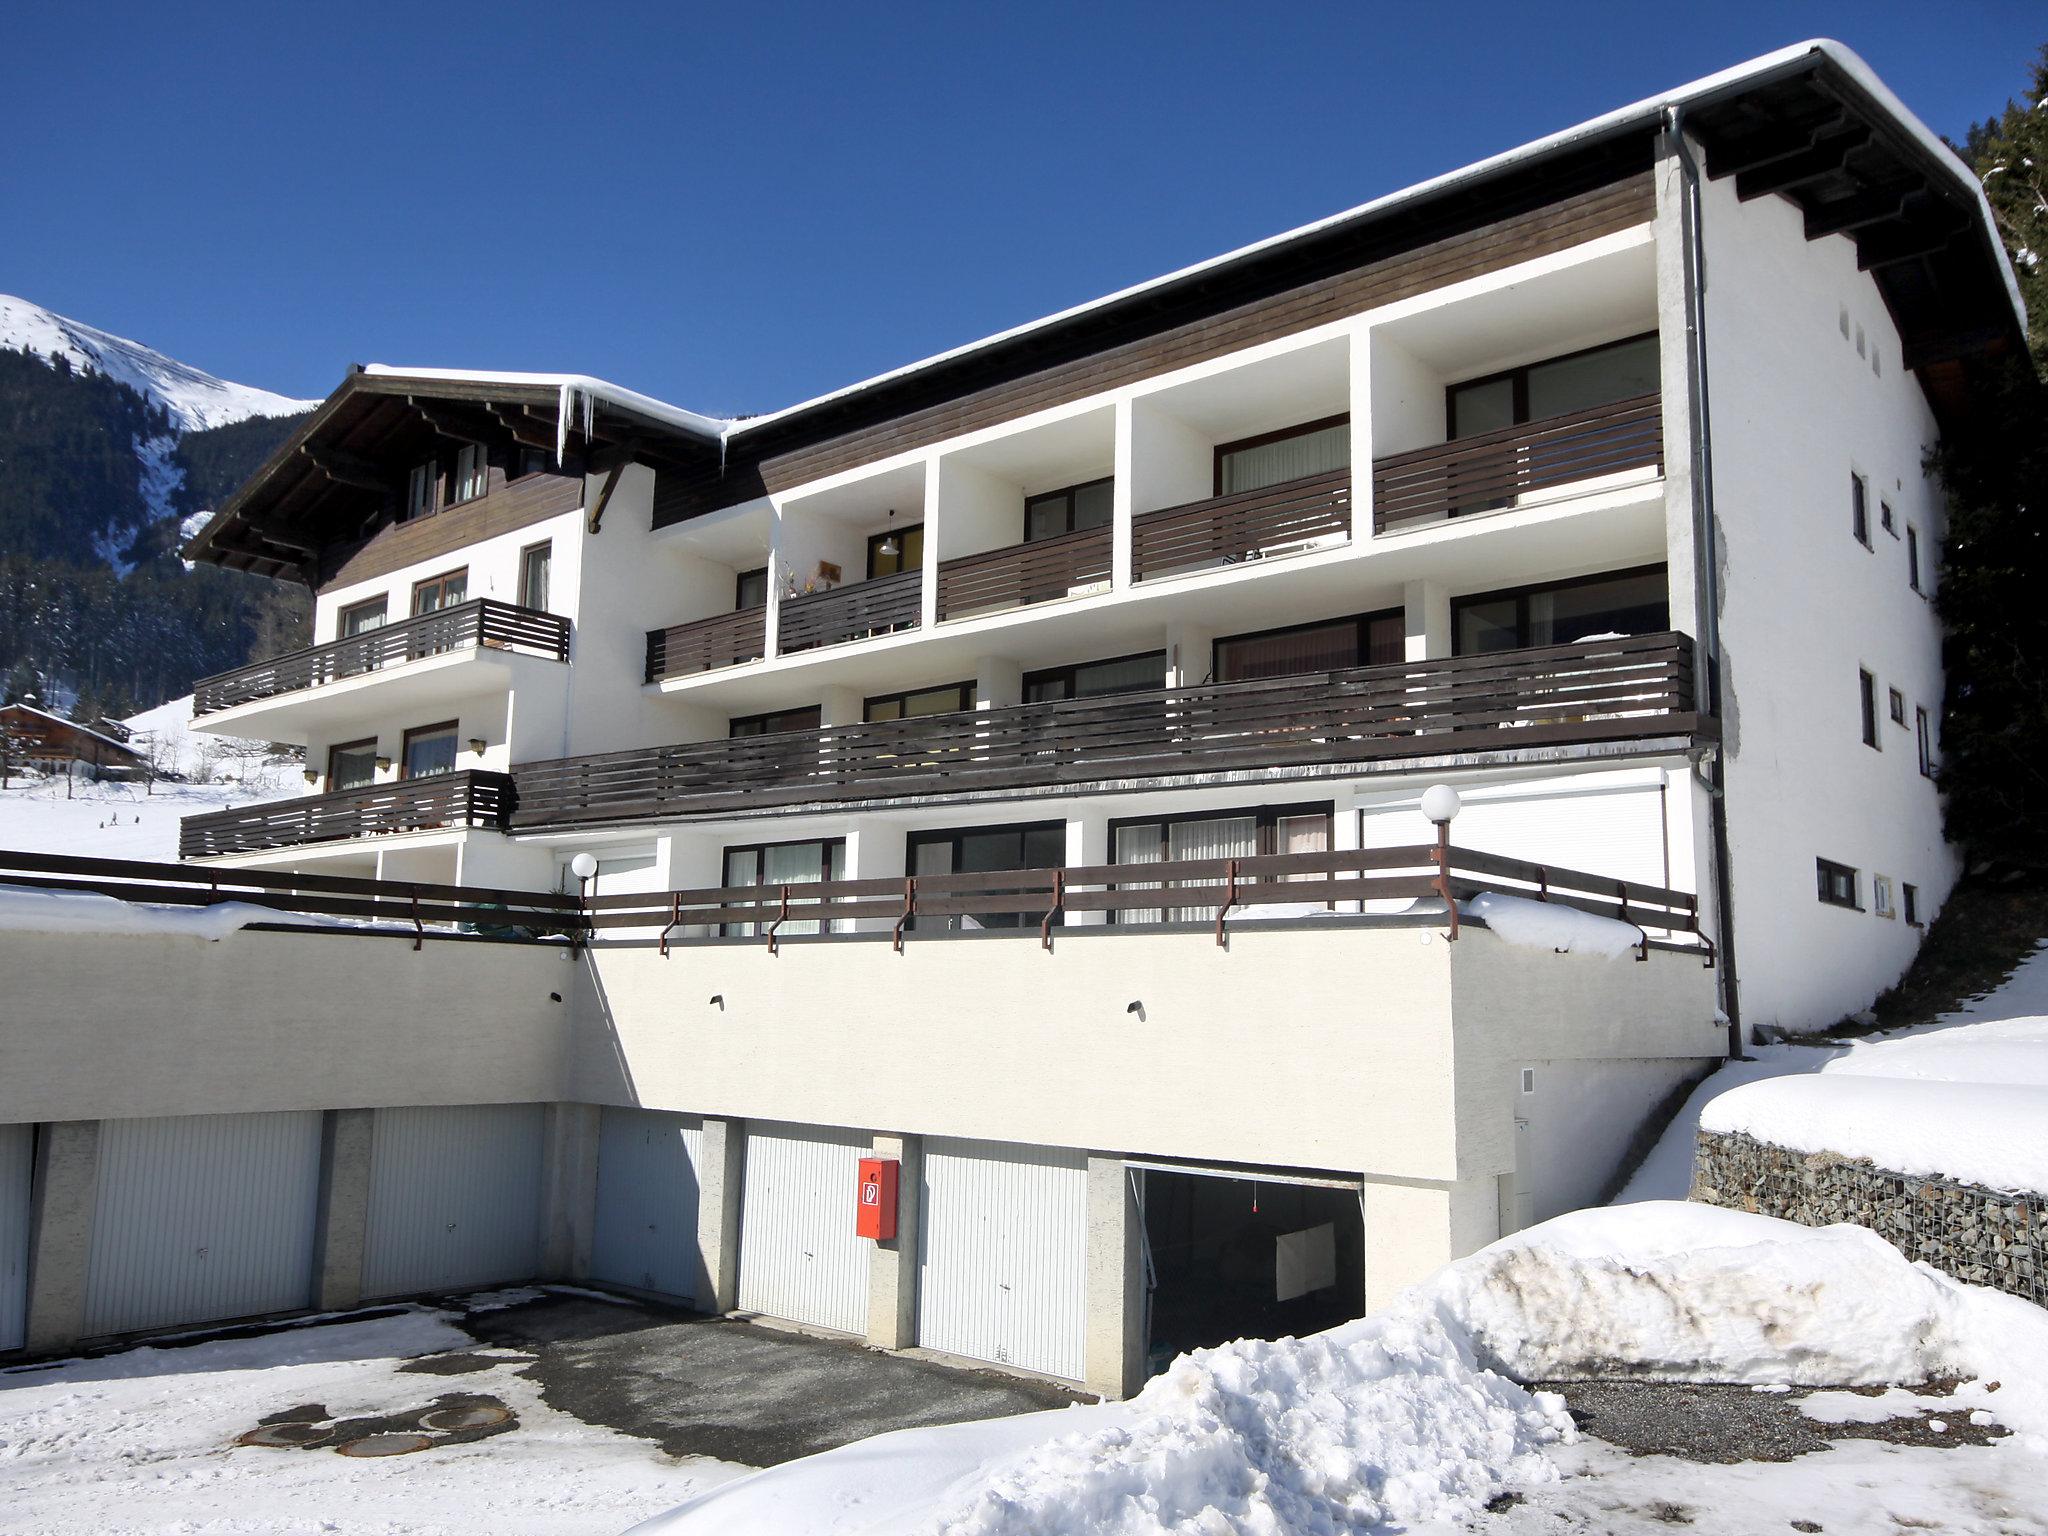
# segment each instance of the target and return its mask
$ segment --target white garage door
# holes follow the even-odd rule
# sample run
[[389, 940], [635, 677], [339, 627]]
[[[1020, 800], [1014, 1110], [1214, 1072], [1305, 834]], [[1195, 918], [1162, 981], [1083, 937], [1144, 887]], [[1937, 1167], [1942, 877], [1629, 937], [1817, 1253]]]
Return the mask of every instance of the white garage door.
[[450, 1291], [533, 1278], [539, 1267], [544, 1112], [538, 1104], [379, 1109], [374, 1116], [370, 1197], [363, 1269], [363, 1295], [374, 1297]]
[[1078, 1380], [1084, 1371], [1086, 1157], [1078, 1152], [1023, 1145], [933, 1138], [926, 1143], [920, 1221], [919, 1342], [926, 1347]]
[[[1672, 886], [1667, 863], [1664, 791], [1659, 773], [1651, 770], [1459, 788], [1463, 805], [1451, 828], [1453, 845], [1653, 886]], [[1370, 805], [1362, 812], [1361, 845], [1370, 848], [1433, 842], [1434, 831], [1419, 812], [1419, 790]]]
[[607, 1107], [602, 1112], [591, 1274], [594, 1279], [691, 1300], [697, 1295], [697, 1227], [702, 1130], [699, 1117], [638, 1109]]
[[88, 1263], [84, 1331], [89, 1335], [200, 1322], [302, 1308], [311, 1304], [321, 1146], [321, 1114], [311, 1111], [114, 1120], [102, 1123], [99, 1139], [97, 1193]]
[[0, 1351], [20, 1348], [24, 1344], [32, 1184], [33, 1129], [31, 1125], [0, 1125]]
[[872, 1143], [863, 1133], [811, 1126], [767, 1124], [749, 1127], [746, 1140], [738, 1301], [740, 1309], [857, 1334], [866, 1331], [870, 1243], [856, 1235], [857, 1163]]

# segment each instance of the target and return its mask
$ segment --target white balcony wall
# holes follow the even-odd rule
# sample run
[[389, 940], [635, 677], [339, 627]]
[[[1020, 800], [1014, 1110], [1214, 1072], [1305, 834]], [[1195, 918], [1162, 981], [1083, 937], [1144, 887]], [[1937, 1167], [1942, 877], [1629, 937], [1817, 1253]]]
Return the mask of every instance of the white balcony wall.
[[1130, 402], [1131, 511], [1134, 515], [1201, 500], [1214, 493], [1214, 444], [1209, 437], [1175, 416], [1157, 401], [1141, 398]]
[[1446, 441], [1445, 390], [1447, 379], [1386, 332], [1371, 332], [1368, 345], [1372, 409], [1372, 453], [1379, 457], [1415, 450]]
[[937, 492], [933, 517], [927, 527], [927, 546], [942, 561], [1013, 546], [1023, 541], [1025, 491], [1022, 485], [958, 458], [936, 460]]

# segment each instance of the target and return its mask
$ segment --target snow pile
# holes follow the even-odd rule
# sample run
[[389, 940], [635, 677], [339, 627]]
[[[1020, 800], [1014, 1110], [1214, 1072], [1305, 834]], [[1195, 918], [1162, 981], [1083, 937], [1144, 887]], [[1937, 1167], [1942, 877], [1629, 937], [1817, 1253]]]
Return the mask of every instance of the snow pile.
[[205, 906], [181, 906], [127, 901], [95, 892], [44, 889], [0, 884], [0, 931], [64, 934], [184, 936], [214, 942], [257, 922], [287, 922], [304, 926], [350, 926], [315, 915], [288, 913], [248, 902], [227, 901]]
[[0, 347], [25, 351], [50, 359], [64, 357], [76, 368], [91, 370], [129, 387], [169, 412], [181, 431], [194, 431], [228, 424], [253, 416], [289, 415], [308, 410], [319, 401], [293, 399], [217, 378], [138, 343], [67, 318], [22, 299], [0, 293]]
[[758, 1474], [639, 1528], [672, 1536], [768, 1536], [772, 1533], [945, 1533], [949, 1536], [1023, 1536], [1072, 1531], [1157, 1536], [1170, 1532], [1331, 1532], [1463, 1517], [1478, 1511], [1507, 1481], [1540, 1482], [1555, 1476], [1540, 1448], [1572, 1435], [1561, 1401], [1475, 1368], [1455, 1334], [1430, 1317], [1369, 1317], [1307, 1340], [1243, 1341], [1185, 1356], [1127, 1403], [884, 1436]]
[[1619, 959], [1630, 956], [1645, 939], [1642, 930], [1632, 924], [1555, 903], [1485, 891], [1460, 904], [1462, 913], [1483, 920], [1504, 942], [1516, 947]]

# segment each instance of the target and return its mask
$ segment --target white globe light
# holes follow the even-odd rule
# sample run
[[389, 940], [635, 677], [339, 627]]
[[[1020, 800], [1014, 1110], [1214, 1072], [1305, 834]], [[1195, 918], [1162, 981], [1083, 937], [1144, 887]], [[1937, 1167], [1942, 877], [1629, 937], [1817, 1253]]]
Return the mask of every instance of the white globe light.
[[588, 852], [578, 852], [570, 862], [571, 872], [580, 880], [588, 880], [596, 874], [598, 869], [598, 860]]
[[1441, 825], [1451, 822], [1461, 810], [1461, 800], [1457, 792], [1450, 785], [1438, 784], [1426, 790], [1422, 796], [1421, 807], [1424, 815], [1430, 822]]

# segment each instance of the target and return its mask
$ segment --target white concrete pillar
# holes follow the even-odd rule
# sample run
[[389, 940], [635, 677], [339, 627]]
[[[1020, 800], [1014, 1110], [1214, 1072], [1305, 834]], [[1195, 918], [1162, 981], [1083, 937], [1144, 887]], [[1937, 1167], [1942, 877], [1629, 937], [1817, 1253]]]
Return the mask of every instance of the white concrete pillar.
[[745, 1153], [745, 1120], [706, 1116], [702, 1125], [702, 1150], [699, 1169], [698, 1239], [699, 1265], [696, 1294], [701, 1309], [716, 1314], [732, 1311], [737, 1305], [740, 1223]]
[[[1066, 822], [1067, 836], [1065, 863], [1068, 868], [1109, 864], [1111, 860], [1108, 832], [1108, 812], [1103, 809], [1087, 809], [1071, 814]], [[1110, 913], [1102, 911], [1068, 911], [1063, 914], [1063, 925], [1072, 927], [1105, 925], [1109, 920]]]
[[920, 625], [928, 631], [936, 624], [938, 597], [937, 576], [943, 530], [941, 482], [945, 467], [941, 459], [935, 455], [927, 460], [924, 477], [923, 540], [923, 573], [921, 590]]
[[1117, 400], [1114, 412], [1111, 587], [1115, 592], [1127, 589], [1132, 585], [1132, 548], [1135, 481], [1137, 466], [1134, 450], [1134, 402], [1128, 398]]
[[1106, 1398], [1123, 1398], [1135, 1393], [1145, 1381], [1143, 1219], [1132, 1183], [1131, 1172], [1121, 1158], [1090, 1155], [1087, 1163], [1084, 1386]]
[[1492, 1174], [1452, 1182], [1384, 1181], [1367, 1178], [1362, 1188], [1367, 1311], [1383, 1309], [1404, 1289], [1448, 1262], [1477, 1250], [1499, 1236], [1498, 1179]]
[[821, 725], [828, 726], [860, 724], [864, 717], [865, 699], [860, 690], [844, 685], [826, 685], [819, 690]]
[[362, 1296], [362, 1272], [370, 1197], [373, 1109], [328, 1110], [323, 1117], [320, 1179], [316, 1223], [314, 1308], [321, 1311], [344, 1310], [358, 1305]]
[[1022, 702], [1023, 670], [1021, 662], [1009, 657], [981, 657], [976, 660], [976, 707], [982, 710], [1015, 706]]
[[920, 1136], [876, 1134], [871, 1146], [874, 1156], [898, 1161], [899, 1167], [896, 1236], [871, 1243], [867, 1343], [878, 1348], [903, 1349], [917, 1342], [916, 1313], [922, 1173], [923, 1140]]
[[779, 626], [781, 597], [788, 568], [789, 557], [784, 548], [787, 514], [779, 499], [771, 497], [771, 530], [767, 572], [767, 598], [764, 616], [764, 659], [774, 659], [779, 653]]
[[588, 1278], [595, 1224], [601, 1109], [597, 1105], [574, 1103], [549, 1103], [544, 1110], [543, 1239], [540, 1277], [545, 1280], [572, 1281]]
[[32, 1354], [50, 1353], [71, 1345], [84, 1334], [86, 1289], [96, 1199], [100, 1122], [95, 1120], [52, 1122], [40, 1128], [33, 1184], [25, 1348]]
[[1452, 653], [1452, 637], [1449, 592], [1442, 583], [1429, 580], [1405, 582], [1403, 590], [1403, 604], [1406, 631], [1405, 644], [1405, 659], [1410, 662], [1450, 657]]
[[1372, 536], [1372, 404], [1370, 350], [1371, 328], [1362, 326], [1351, 332], [1349, 356], [1350, 459], [1352, 470], [1351, 540], [1355, 547]]
[[1212, 626], [1189, 619], [1173, 619], [1166, 625], [1166, 686], [1170, 688], [1199, 686], [1211, 680], [1213, 649], [1216, 632]]

